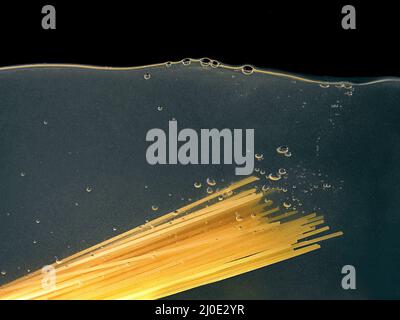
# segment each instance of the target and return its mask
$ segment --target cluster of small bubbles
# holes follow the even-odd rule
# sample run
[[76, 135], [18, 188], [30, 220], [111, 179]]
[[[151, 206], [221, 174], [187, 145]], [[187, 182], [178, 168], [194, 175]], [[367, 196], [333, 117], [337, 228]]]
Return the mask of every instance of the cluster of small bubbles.
[[206, 67], [210, 65], [211, 61], [211, 59], [207, 58], [202, 58], [201, 60], [200, 58], [200, 63], [202, 67]]
[[246, 65], [241, 68], [241, 72], [245, 75], [250, 75], [254, 73], [254, 67], [253, 67], [249, 65]]
[[86, 192], [90, 193], [91, 191], [92, 193], [93, 188], [91, 186], [87, 186], [86, 188]]
[[283, 203], [284, 208], [288, 209], [289, 208], [293, 205], [290, 204], [292, 203], [286, 202]]
[[190, 58], [186, 58], [182, 60], [182, 64], [186, 66], [190, 65], [191, 63], [191, 59]]
[[273, 181], [279, 181], [281, 179], [281, 175], [277, 174], [278, 175], [275, 175], [271, 173], [266, 177], [270, 180]]
[[149, 80], [151, 78], [151, 74], [149, 73], [145, 73], [144, 75], [144, 79], [147, 80]]
[[353, 92], [351, 91], [346, 91], [344, 94], [348, 96], [352, 96], [353, 94]]
[[321, 83], [318, 85], [322, 88], [328, 88], [331, 86], [327, 83]]
[[152, 207], [151, 207], [153, 211], [157, 211], [158, 210], [158, 206], [156, 205], [152, 205]]
[[199, 182], [195, 182], [194, 185], [195, 189], [196, 187], [197, 189], [202, 187], [202, 184]]
[[263, 154], [260, 154], [256, 153], [255, 156], [256, 160], [259, 161], [263, 160], [264, 156], [263, 158]]
[[209, 188], [208, 186], [206, 190], [207, 194], [212, 194], [213, 192], [212, 186], [211, 188], [209, 185]]
[[23, 177], [27, 176], [26, 175], [26, 173], [22, 171], [21, 173], [20, 171], [20, 176]]
[[215, 186], [216, 184], [216, 180], [212, 178], [207, 178], [207, 179], [206, 181], [209, 186]]
[[157, 109], [158, 111], [162, 111], [163, 110], [163, 106], [158, 106]]

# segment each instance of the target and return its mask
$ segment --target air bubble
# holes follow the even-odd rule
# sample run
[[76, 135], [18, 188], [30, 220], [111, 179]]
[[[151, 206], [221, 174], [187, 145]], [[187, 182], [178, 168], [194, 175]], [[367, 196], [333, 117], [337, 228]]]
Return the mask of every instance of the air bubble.
[[279, 175], [285, 175], [287, 173], [286, 169], [282, 168], [281, 167], [278, 171]]
[[216, 60], [213, 60], [211, 63], [211, 67], [214, 68], [218, 68], [220, 66], [220, 62]]
[[144, 79], [147, 80], [149, 80], [151, 78], [151, 74], [149, 73], [145, 73], [144, 75]]
[[243, 221], [242, 215], [241, 217], [240, 214], [236, 213], [235, 213], [235, 217], [236, 221], [240, 222]]
[[24, 172], [20, 172], [20, 176], [23, 177], [27, 176], [26, 175], [26, 173]]
[[263, 160], [264, 156], [263, 158], [263, 154], [257, 154], [256, 152], [255, 157], [257, 161], [259, 161]]
[[41, 221], [38, 219], [35, 220], [36, 224], [40, 224]]
[[287, 202], [284, 202], [283, 204], [284, 208], [286, 208], [287, 209], [291, 207], [291, 204]]
[[43, 124], [46, 125], [48, 124], [48, 121], [47, 120], [43, 120]]
[[157, 109], [158, 111], [162, 111], [163, 110], [163, 106], [158, 106]]
[[151, 206], [153, 207], [151, 207], [153, 211], [157, 211], [158, 210], [158, 206], [154, 205]]
[[277, 181], [281, 179], [281, 177], [278, 173], [278, 175], [274, 175], [271, 173], [267, 176], [269, 180], [273, 181]]
[[173, 62], [169, 61], [165, 63], [165, 66], [168, 68], [172, 66], [172, 63]]
[[202, 187], [202, 184], [199, 182], [195, 182], [194, 185], [195, 189], [196, 187], [197, 189]]
[[216, 183], [215, 179], [210, 178], [206, 178], [208, 179], [206, 180], [208, 185], [211, 186], [215, 186], [216, 184]]
[[233, 191], [229, 189], [228, 191], [227, 189], [226, 193], [225, 191], [223, 195], [225, 197], [229, 197], [233, 195]]
[[246, 65], [242, 67], [241, 70], [244, 75], [250, 75], [254, 73], [254, 69], [253, 67], [249, 65]]
[[92, 193], [93, 188], [91, 186], [87, 186], [86, 188], [86, 192], [90, 193], [91, 191]]
[[346, 89], [352, 89], [352, 84], [348, 83], [346, 83], [342, 86]]
[[200, 63], [202, 67], [206, 67], [210, 65], [211, 61], [209, 58], [202, 58], [201, 60], [200, 58]]
[[2, 276], [4, 276], [8, 273], [6, 271], [2, 270], [1, 273]]
[[182, 60], [182, 64], [186, 66], [190, 65], [191, 63], [191, 59], [190, 58], [186, 58]]
[[263, 185], [262, 187], [262, 191], [265, 192], [271, 189], [270, 188], [270, 187], [266, 185]]
[[208, 195], [209, 194], [212, 194], [213, 193], [213, 189], [211, 187], [207, 187], [206, 191]]

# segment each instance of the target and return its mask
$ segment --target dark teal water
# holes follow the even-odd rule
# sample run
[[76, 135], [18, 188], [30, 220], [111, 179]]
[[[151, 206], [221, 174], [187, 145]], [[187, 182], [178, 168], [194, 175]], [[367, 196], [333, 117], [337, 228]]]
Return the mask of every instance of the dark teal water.
[[[149, 143], [145, 141], [146, 132], [153, 128], [167, 129], [169, 120], [176, 119], [180, 128], [230, 128], [255, 128], [255, 152], [263, 155], [263, 161], [256, 161], [256, 173], [266, 184], [287, 188], [288, 201], [300, 211], [323, 213], [333, 231], [343, 230], [343, 237], [323, 242], [320, 250], [243, 275], [176, 295], [171, 298], [234, 299], [321, 299], [400, 298], [400, 243], [398, 232], [400, 225], [400, 169], [400, 139], [399, 120], [400, 82], [393, 80], [371, 84], [323, 88], [319, 84], [259, 73], [249, 75], [221, 68], [205, 68], [194, 62], [188, 66], [181, 64], [125, 71], [64, 68], [35, 68], [0, 71], [0, 269], [7, 274], [0, 276], [0, 285], [98, 242], [206, 195], [206, 177], [214, 177], [221, 188], [238, 179], [232, 165], [177, 165], [151, 166], [146, 162], [145, 153]], [[349, 264], [355, 266], [357, 273], [357, 290], [343, 290], [341, 286], [341, 267]], [[273, 183], [264, 177], [280, 168], [287, 169], [288, 178]], [[283, 145], [288, 146], [292, 156], [287, 158], [277, 153], [276, 148]], [[204, 185], [198, 190], [193, 184], [200, 181]], [[157, 211], [151, 210], [153, 205], [159, 206]]]

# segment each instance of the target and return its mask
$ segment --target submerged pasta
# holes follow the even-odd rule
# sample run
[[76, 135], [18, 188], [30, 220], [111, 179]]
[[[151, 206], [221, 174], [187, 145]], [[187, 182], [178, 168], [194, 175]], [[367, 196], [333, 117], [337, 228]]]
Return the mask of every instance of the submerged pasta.
[[28, 276], [19, 279], [0, 288], [0, 299], [157, 299], [196, 287], [228, 278], [285, 260], [321, 248], [317, 242], [342, 235], [341, 231], [313, 238], [313, 236], [329, 230], [328, 226], [320, 227], [324, 222], [324, 218], [314, 213], [296, 217], [297, 212], [270, 200], [278, 190], [258, 188], [254, 184], [259, 178], [249, 177], [221, 190], [147, 223], [55, 263], [49, 268], [55, 270], [56, 280], [54, 286], [48, 287], [43, 283], [43, 278], [47, 276], [40, 270]]

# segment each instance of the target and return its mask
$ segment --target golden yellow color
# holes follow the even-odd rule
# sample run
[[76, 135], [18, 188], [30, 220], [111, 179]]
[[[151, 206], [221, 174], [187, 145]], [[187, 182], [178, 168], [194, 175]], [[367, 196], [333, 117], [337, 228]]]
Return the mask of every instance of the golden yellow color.
[[50, 289], [42, 287], [43, 274], [40, 270], [30, 275], [17, 280], [0, 288], [0, 299], [157, 299], [196, 287], [228, 278], [321, 248], [316, 242], [342, 235], [342, 231], [314, 238], [309, 238], [330, 229], [326, 227], [317, 227], [324, 223], [323, 217], [312, 214], [296, 217], [297, 212], [282, 209], [271, 201], [264, 201], [265, 197], [276, 190], [259, 190], [251, 185], [259, 178], [250, 177], [236, 183], [225, 189], [207, 196], [176, 211], [167, 214], [127, 232], [67, 258], [52, 265], [56, 272], [56, 286]]

